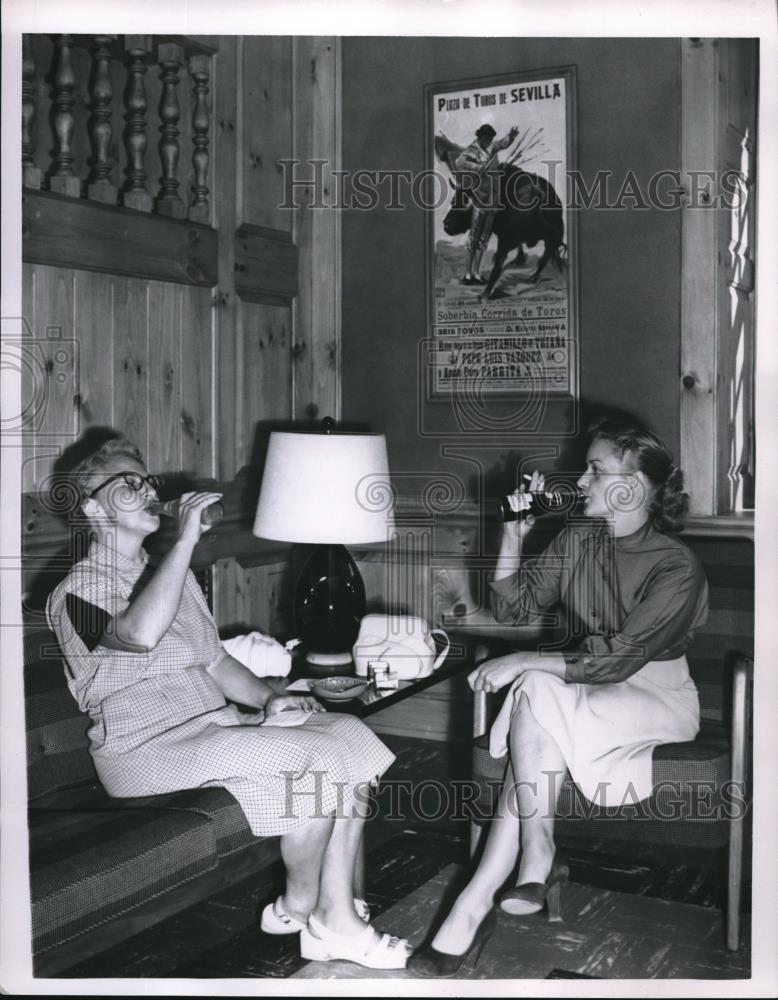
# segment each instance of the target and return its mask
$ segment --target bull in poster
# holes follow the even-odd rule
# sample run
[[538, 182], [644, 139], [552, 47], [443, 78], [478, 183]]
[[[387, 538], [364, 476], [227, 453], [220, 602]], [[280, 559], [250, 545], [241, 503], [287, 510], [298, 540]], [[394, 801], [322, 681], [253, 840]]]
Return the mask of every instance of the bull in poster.
[[560, 70], [540, 78], [514, 78], [428, 88], [426, 96], [434, 168], [444, 173], [450, 186], [451, 199], [436, 206], [432, 219], [431, 285], [433, 292], [431, 324], [433, 392], [445, 394], [471, 387], [480, 392], [522, 393], [539, 391], [575, 395], [575, 320], [572, 216], [565, 203], [566, 178], [572, 165], [572, 70]]

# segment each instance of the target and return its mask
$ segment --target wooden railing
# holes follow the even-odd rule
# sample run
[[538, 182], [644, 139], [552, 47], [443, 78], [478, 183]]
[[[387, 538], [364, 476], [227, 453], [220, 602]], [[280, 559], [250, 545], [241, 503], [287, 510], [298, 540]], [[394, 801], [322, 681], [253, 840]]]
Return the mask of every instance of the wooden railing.
[[[23, 183], [27, 188], [48, 190], [55, 193], [205, 223], [209, 221], [210, 118], [208, 100], [214, 46], [188, 38], [132, 35], [28, 35], [23, 35], [22, 151]], [[160, 175], [157, 188], [145, 157], [155, 127], [159, 133], [158, 147]], [[187, 175], [183, 185], [179, 172], [183, 152], [188, 156]]]

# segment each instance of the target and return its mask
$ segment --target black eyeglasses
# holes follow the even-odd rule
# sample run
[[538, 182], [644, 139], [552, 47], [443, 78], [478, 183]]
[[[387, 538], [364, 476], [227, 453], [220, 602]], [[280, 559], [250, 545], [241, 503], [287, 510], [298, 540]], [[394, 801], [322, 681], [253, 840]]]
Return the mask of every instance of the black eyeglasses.
[[124, 471], [113, 474], [106, 479], [97, 487], [88, 494], [88, 498], [92, 498], [101, 490], [118, 479], [122, 479], [127, 487], [134, 492], [142, 492], [145, 483], [154, 491], [158, 491], [161, 485], [161, 481], [160, 477], [153, 475], [148, 475], [144, 476], [139, 473], [132, 471]]

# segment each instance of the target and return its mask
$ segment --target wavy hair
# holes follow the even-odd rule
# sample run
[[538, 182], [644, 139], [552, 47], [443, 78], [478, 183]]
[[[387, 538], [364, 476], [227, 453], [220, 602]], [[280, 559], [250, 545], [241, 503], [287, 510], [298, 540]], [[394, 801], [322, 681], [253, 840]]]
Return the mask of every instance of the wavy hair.
[[59, 491], [62, 499], [61, 506], [68, 506], [70, 510], [60, 512], [78, 515], [92, 488], [92, 476], [118, 457], [145, 464], [142, 454], [136, 445], [117, 431], [111, 430], [99, 429], [102, 433], [87, 434], [76, 446], [72, 446], [57, 464], [52, 483], [52, 493]]
[[689, 510], [689, 496], [684, 490], [684, 479], [682, 471], [674, 464], [673, 457], [666, 445], [658, 436], [638, 424], [611, 417], [600, 417], [589, 426], [589, 440], [603, 439], [611, 443], [622, 458], [629, 453], [652, 487], [648, 505], [648, 513], [656, 529], [664, 533], [675, 533], [683, 528]]

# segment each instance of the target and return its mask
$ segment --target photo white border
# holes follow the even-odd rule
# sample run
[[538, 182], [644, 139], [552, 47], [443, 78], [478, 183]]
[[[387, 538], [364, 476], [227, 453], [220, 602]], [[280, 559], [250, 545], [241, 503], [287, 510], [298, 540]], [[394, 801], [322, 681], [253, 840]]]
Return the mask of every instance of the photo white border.
[[[2, 294], [0, 312], [4, 322], [21, 315], [21, 184], [19, 120], [21, 103], [21, 32], [53, 31], [121, 33], [349, 35], [356, 24], [361, 35], [407, 35], [564, 37], [760, 37], [759, 214], [757, 261], [757, 329], [762, 332], [757, 351], [757, 402], [758, 456], [756, 538], [756, 634], [754, 784], [755, 792], [753, 966], [752, 980], [639, 980], [551, 981], [519, 980], [430, 984], [422, 980], [134, 980], [33, 980], [27, 953], [30, 930], [27, 877], [26, 794], [22, 677], [8, 666], [22, 662], [20, 607], [21, 589], [18, 574], [2, 568], [20, 555], [20, 453], [3, 439], [0, 466], [0, 612], [3, 666], [0, 676], [2, 778], [0, 786], [2, 825], [0, 877], [0, 989], [9, 993], [69, 994], [254, 995], [372, 995], [641, 996], [773, 997], [778, 991], [777, 861], [778, 809], [774, 778], [777, 744], [778, 672], [773, 663], [770, 623], [775, 617], [778, 534], [776, 475], [769, 458], [776, 446], [778, 387], [774, 325], [778, 268], [775, 227], [778, 216], [778, 60], [774, 4], [769, 0], [605, 0], [581, 4], [571, 0], [373, 0], [218, 0], [190, 0], [183, 6], [161, 4], [158, 0], [74, 0], [2, 0], [2, 96], [5, 131], [2, 153]], [[2, 416], [19, 412], [21, 389], [17, 374], [2, 369]]]

